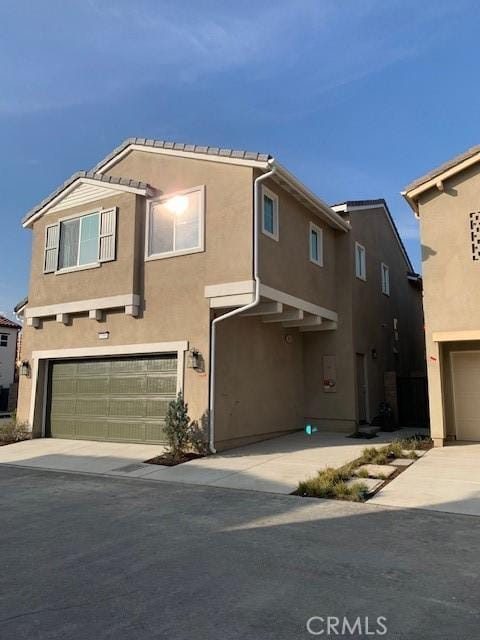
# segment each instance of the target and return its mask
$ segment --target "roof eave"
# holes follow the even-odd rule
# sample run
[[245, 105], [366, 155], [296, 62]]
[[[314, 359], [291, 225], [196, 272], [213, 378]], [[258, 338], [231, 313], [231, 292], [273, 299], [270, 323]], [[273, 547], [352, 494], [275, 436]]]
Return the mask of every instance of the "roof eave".
[[276, 167], [276, 172], [273, 179], [279, 178], [283, 179], [290, 187], [302, 195], [305, 200], [309, 203], [311, 207], [315, 208], [320, 216], [327, 220], [330, 226], [345, 232], [350, 231], [350, 225], [325, 202], [316, 195], [305, 185], [283, 166], [274, 160], [273, 163]]

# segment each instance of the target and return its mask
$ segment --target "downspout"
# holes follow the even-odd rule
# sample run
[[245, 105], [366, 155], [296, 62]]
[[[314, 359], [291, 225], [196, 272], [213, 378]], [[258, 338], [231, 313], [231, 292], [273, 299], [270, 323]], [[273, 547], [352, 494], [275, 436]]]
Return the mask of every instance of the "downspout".
[[216, 327], [218, 323], [255, 307], [260, 302], [260, 280], [258, 270], [258, 255], [259, 235], [258, 231], [259, 223], [259, 187], [260, 183], [272, 176], [276, 172], [276, 167], [273, 159], [268, 161], [271, 168], [268, 172], [261, 175], [255, 179], [254, 184], [253, 238], [253, 274], [255, 282], [255, 293], [254, 300], [246, 305], [232, 310], [214, 319], [211, 324], [210, 359], [210, 382], [209, 405], [209, 448], [211, 453], [216, 453], [215, 444], [215, 393], [216, 371], [215, 363], [216, 343]]

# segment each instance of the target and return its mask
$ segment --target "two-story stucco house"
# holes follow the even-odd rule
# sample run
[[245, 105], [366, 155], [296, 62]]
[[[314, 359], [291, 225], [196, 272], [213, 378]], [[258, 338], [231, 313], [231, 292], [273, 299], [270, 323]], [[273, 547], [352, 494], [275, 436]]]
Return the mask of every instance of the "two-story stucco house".
[[10, 387], [14, 381], [15, 374], [18, 334], [22, 327], [17, 323], [1, 315], [0, 316], [0, 411], [6, 411], [9, 403], [9, 395]]
[[411, 183], [402, 193], [420, 220], [424, 286], [425, 327], [428, 373], [431, 432], [436, 446], [453, 439], [480, 441], [480, 291], [479, 287], [480, 263], [480, 146], [476, 146]]
[[407, 375], [422, 368], [422, 349], [409, 349], [422, 339], [421, 298], [416, 277], [383, 200], [364, 206], [346, 203], [334, 211], [270, 155], [130, 138], [89, 172], [78, 173], [27, 214], [22, 223], [33, 231], [30, 287], [24, 313], [26, 323], [21, 359], [30, 365], [30, 375], [21, 377], [18, 414], [40, 436], [162, 443], [165, 409], [178, 390], [183, 390], [191, 417], [208, 425], [206, 435], [214, 451], [300, 429], [307, 420], [323, 429], [353, 431], [358, 423], [371, 420], [385, 396], [385, 374]]

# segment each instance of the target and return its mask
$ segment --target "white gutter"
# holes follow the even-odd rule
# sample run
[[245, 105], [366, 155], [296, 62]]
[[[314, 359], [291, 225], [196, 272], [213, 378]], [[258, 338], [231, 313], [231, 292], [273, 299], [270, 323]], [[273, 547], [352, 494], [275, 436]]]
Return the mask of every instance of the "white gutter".
[[256, 306], [260, 300], [260, 280], [258, 270], [258, 255], [259, 235], [258, 231], [259, 223], [259, 184], [274, 174], [276, 170], [273, 158], [267, 162], [271, 166], [271, 170], [261, 175], [255, 179], [254, 184], [253, 239], [253, 274], [255, 282], [255, 296], [252, 302], [228, 312], [216, 318], [212, 322], [211, 330], [210, 353], [210, 381], [209, 404], [209, 448], [212, 453], [216, 453], [215, 444], [215, 393], [216, 371], [215, 364], [216, 342], [216, 327], [219, 322], [239, 314]]

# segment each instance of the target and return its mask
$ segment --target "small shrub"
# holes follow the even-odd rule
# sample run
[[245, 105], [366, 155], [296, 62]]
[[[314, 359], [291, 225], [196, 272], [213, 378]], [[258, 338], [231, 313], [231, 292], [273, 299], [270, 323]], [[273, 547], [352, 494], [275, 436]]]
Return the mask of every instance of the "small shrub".
[[4, 423], [0, 423], [0, 443], [11, 443], [23, 441], [31, 438], [31, 432], [28, 423], [24, 422], [18, 422], [15, 420], [9, 420]]
[[165, 418], [165, 432], [168, 446], [172, 457], [176, 459], [182, 457], [188, 449], [190, 442], [189, 438], [190, 434], [190, 419], [188, 415], [188, 405], [184, 400], [182, 393], [179, 392], [176, 399], [171, 401], [168, 406], [167, 412]]

